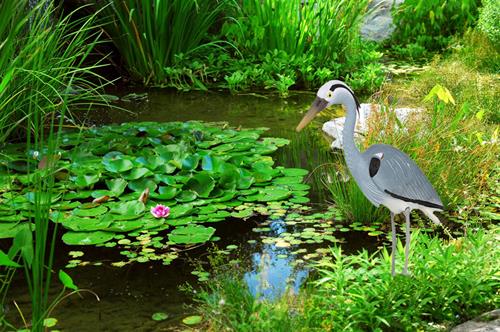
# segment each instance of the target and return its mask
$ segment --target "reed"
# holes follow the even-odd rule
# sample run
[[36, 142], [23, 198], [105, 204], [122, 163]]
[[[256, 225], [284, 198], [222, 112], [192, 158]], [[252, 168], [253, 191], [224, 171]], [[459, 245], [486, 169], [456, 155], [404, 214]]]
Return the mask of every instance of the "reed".
[[238, 47], [243, 54], [254, 54], [271, 52], [276, 49], [298, 57], [310, 52], [314, 54], [316, 61], [327, 66], [328, 61], [341, 62], [346, 62], [350, 53], [357, 48], [359, 39], [359, 26], [367, 7], [367, 1], [356, 1], [340, 0], [328, 1], [324, 0], [314, 1], [246, 0], [242, 0], [234, 15], [235, 21], [229, 21], [223, 29], [223, 34]]
[[[62, 297], [62, 293], [51, 302], [49, 291], [53, 276], [53, 265], [57, 239], [57, 226], [49, 221], [54, 194], [55, 163], [49, 161], [59, 153], [58, 147], [61, 132], [66, 120], [71, 119], [71, 113], [105, 101], [99, 94], [104, 79], [94, 72], [101, 64], [86, 65], [86, 60], [95, 46], [100, 35], [96, 13], [89, 16], [82, 16], [81, 9], [62, 17], [51, 0], [41, 0], [34, 8], [30, 8], [27, 0], [0, 2], [0, 145], [9, 140], [24, 138], [26, 142], [26, 153], [31, 156], [35, 150], [41, 159], [46, 158], [45, 166], [33, 160], [26, 159], [28, 176], [32, 179], [28, 192], [31, 204], [28, 225], [17, 233], [8, 254], [9, 258], [18, 261], [24, 268], [31, 301], [30, 319], [25, 319], [26, 313], [20, 313], [26, 328], [32, 331], [44, 331], [43, 321]], [[11, 269], [6, 275], [1, 288], [3, 302], [13, 273]], [[58, 272], [64, 287], [76, 289], [70, 278], [63, 272]]]
[[131, 0], [107, 0], [103, 11], [110, 23], [104, 26], [122, 57], [129, 72], [134, 79], [141, 80], [147, 85], [162, 85], [168, 77], [164, 70], [186, 57], [219, 46], [220, 41], [214, 41], [207, 38], [208, 34], [216, 25], [224, 9], [231, 4], [233, 0], [207, 0], [203, 1], [189, 0], [157, 0], [153, 1]]
[[0, 56], [0, 145], [9, 139], [26, 137], [27, 133], [35, 129], [29, 119], [32, 113], [36, 111], [49, 117], [67, 107], [72, 113], [82, 110], [88, 110], [91, 105], [104, 104], [105, 100], [100, 96], [99, 91], [105, 81], [95, 70], [104, 65], [102, 61], [88, 65], [86, 61], [97, 43], [101, 34], [96, 23], [96, 15], [76, 19], [74, 14], [62, 18], [50, 1], [43, 0], [34, 8], [30, 10], [26, 0], [21, 1], [1, 1], [0, 6]]

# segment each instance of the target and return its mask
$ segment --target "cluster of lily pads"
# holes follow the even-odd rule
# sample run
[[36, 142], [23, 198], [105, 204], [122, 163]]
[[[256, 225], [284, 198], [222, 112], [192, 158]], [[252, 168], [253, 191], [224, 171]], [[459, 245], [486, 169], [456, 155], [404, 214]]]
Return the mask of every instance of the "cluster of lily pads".
[[[177, 256], [176, 246], [187, 246], [205, 243], [214, 236], [215, 228], [206, 225], [230, 218], [246, 219], [259, 212], [258, 205], [285, 200], [291, 204], [307, 203], [309, 186], [302, 183], [306, 169], [276, 167], [273, 160], [269, 155], [283, 145], [288, 144], [288, 139], [261, 137], [266, 128], [248, 129], [229, 128], [223, 123], [194, 122], [144, 123], [130, 123], [93, 128], [80, 132], [65, 133], [60, 143], [60, 151], [55, 155], [48, 155], [43, 151], [25, 151], [25, 145], [9, 145], [0, 159], [0, 238], [12, 237], [21, 227], [27, 227], [32, 215], [35, 194], [32, 183], [34, 172], [27, 173], [28, 168], [41, 170], [54, 163], [56, 182], [50, 197], [52, 211], [49, 218], [66, 229], [62, 239], [67, 245], [87, 245], [120, 246], [127, 259], [122, 264], [132, 261], [162, 260], [166, 265]], [[159, 204], [170, 208], [169, 216], [161, 218], [149, 211]]]

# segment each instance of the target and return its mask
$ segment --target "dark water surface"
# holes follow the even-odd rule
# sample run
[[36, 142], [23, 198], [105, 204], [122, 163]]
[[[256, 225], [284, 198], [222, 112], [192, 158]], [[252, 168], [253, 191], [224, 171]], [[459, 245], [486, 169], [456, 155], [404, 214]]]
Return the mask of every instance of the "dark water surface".
[[[191, 274], [193, 267], [192, 260], [206, 261], [208, 244], [183, 254], [169, 266], [151, 263], [128, 265], [122, 268], [112, 267], [105, 260], [115, 261], [119, 255], [117, 249], [114, 258], [113, 249], [88, 247], [83, 248], [71, 247], [58, 243], [55, 271], [64, 266], [69, 258], [67, 253], [72, 250], [81, 250], [85, 252], [85, 260], [103, 261], [103, 266], [84, 266], [66, 270], [81, 289], [89, 289], [99, 295], [99, 302], [90, 294], [75, 295], [61, 303], [52, 316], [59, 320], [57, 328], [64, 331], [163, 331], [184, 329], [180, 321], [195, 310], [185, 305], [192, 304], [192, 295], [179, 290], [179, 286], [188, 283], [196, 285], [197, 279]], [[311, 170], [321, 163], [328, 162], [331, 153], [318, 128], [322, 120], [298, 135], [294, 130], [315, 94], [296, 94], [285, 100], [271, 96], [241, 95], [235, 96], [213, 93], [178, 93], [161, 90], [148, 90], [147, 100], [135, 102], [121, 102], [121, 106], [133, 112], [127, 113], [114, 110], [93, 112], [90, 117], [93, 123], [116, 123], [130, 121], [177, 121], [200, 120], [210, 122], [226, 122], [232, 127], [269, 127], [267, 135], [291, 139], [291, 144], [278, 150], [274, 157], [278, 164], [291, 167], [302, 167]], [[259, 234], [251, 230], [266, 219], [261, 218], [245, 221], [231, 219], [216, 224], [216, 235], [222, 239], [216, 245], [222, 248], [229, 244], [239, 244], [239, 258], [249, 266], [244, 278], [252, 293], [272, 298], [281, 295], [287, 287], [295, 292], [308, 275], [307, 269], [293, 267], [291, 256], [284, 257], [289, 248], [278, 248], [273, 244], [264, 244], [259, 241]], [[346, 241], [344, 247], [347, 252], [375, 246], [374, 239], [356, 232], [343, 234]], [[29, 297], [20, 272], [12, 287], [10, 295], [25, 311], [29, 309]], [[320, 186], [314, 184], [310, 197], [314, 206], [324, 203], [327, 196]], [[272, 234], [277, 235], [288, 230], [282, 220], [276, 220], [269, 223]], [[169, 318], [162, 322], [154, 322], [150, 316], [156, 312], [168, 312]], [[13, 305], [9, 300], [8, 316], [20, 326], [20, 321]], [[56, 294], [60, 289], [60, 282], [54, 281], [52, 293]], [[126, 91], [111, 91], [117, 95], [124, 95]], [[246, 242], [251, 239], [258, 240], [253, 245]], [[234, 254], [227, 260], [236, 258]]]

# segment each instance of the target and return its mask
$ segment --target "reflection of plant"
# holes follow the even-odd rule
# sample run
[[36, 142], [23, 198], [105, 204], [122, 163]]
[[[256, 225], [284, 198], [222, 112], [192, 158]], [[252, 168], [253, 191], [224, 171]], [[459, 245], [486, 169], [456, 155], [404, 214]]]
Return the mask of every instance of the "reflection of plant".
[[[437, 237], [433, 237], [420, 233], [413, 233], [411, 248], [412, 258], [411, 277], [392, 277], [390, 270], [390, 255], [385, 248], [372, 255], [365, 251], [348, 256], [340, 247], [333, 248], [319, 263], [313, 264], [312, 268], [318, 273], [317, 279], [309, 282], [299, 294], [290, 294], [272, 302], [255, 299], [236, 271], [212, 275], [203, 291], [196, 293], [200, 305], [198, 310], [207, 317], [210, 330], [282, 331], [407, 330], [432, 330], [437, 325], [452, 326], [498, 306], [496, 268], [500, 253], [494, 237], [499, 228], [495, 228], [489, 232], [483, 231], [446, 243]], [[400, 242], [397, 255], [403, 255], [403, 247]]]

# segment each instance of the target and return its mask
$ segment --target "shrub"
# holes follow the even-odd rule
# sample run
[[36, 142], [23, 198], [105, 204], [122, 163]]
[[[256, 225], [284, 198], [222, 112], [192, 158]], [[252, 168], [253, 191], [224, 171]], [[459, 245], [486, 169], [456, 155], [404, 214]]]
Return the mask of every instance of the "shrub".
[[486, 35], [494, 45], [498, 48], [500, 43], [500, 26], [499, 22], [500, 16], [500, 0], [483, 0], [483, 6], [480, 11], [478, 23], [478, 29], [486, 34]]
[[480, 0], [451, 0], [447, 1], [435, 0], [407, 0], [393, 10], [393, 17], [396, 28], [389, 43], [397, 46], [392, 49], [401, 55], [417, 57], [422, 55], [423, 49], [430, 51], [437, 51], [447, 46], [454, 34], [461, 34], [469, 27], [474, 25], [478, 16], [478, 8], [480, 5]]

